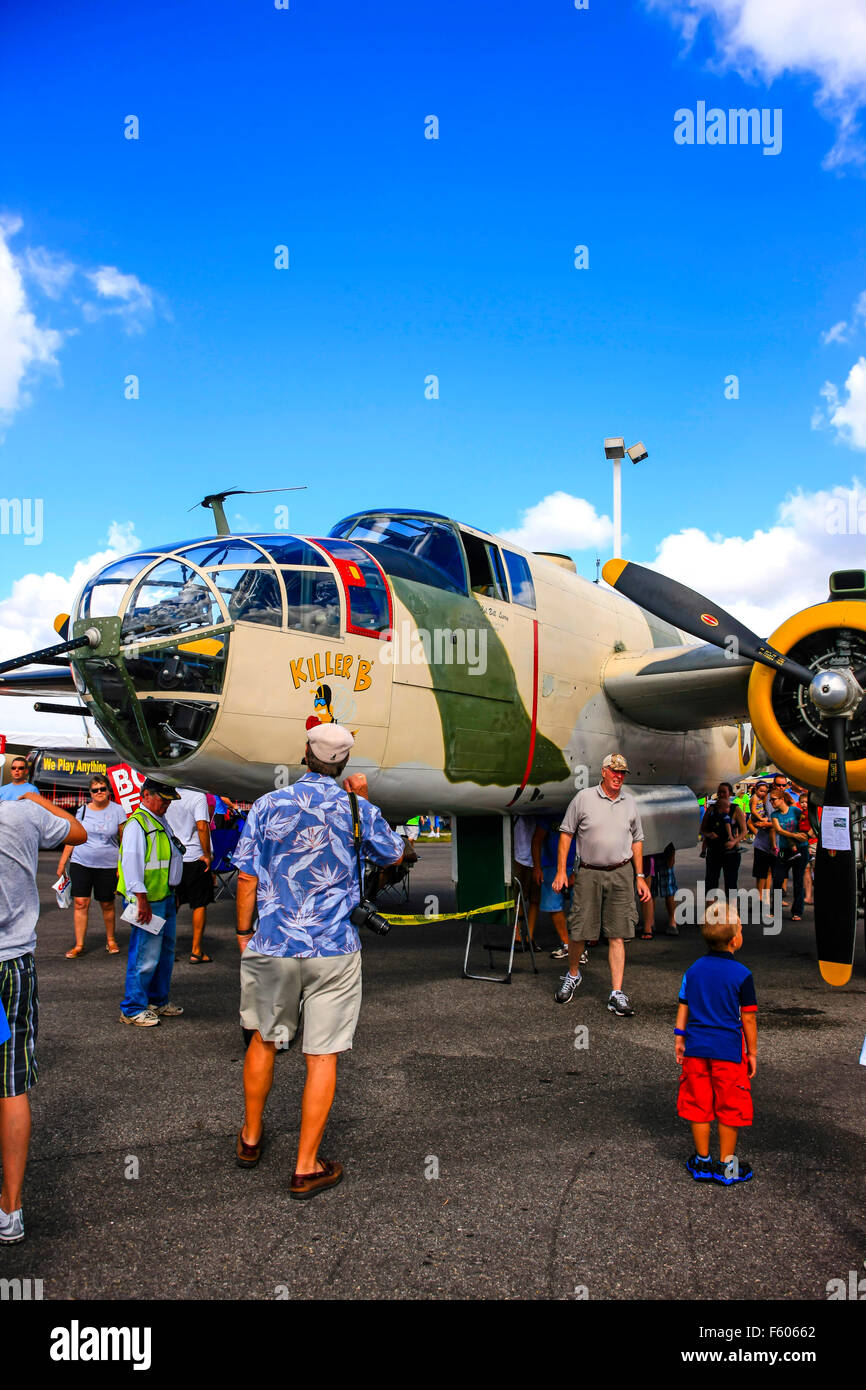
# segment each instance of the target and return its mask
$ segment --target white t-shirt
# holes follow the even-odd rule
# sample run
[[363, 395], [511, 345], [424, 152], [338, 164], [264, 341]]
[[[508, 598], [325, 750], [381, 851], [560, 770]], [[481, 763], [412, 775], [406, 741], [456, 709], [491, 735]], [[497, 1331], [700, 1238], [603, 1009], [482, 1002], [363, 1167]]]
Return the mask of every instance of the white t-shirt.
[[70, 861], [86, 867], [101, 868], [116, 868], [119, 856], [119, 829], [125, 825], [127, 818], [120, 804], [110, 801], [101, 812], [90, 802], [76, 812], [76, 818], [82, 822], [88, 835], [87, 841], [73, 850]]
[[188, 788], [177, 788], [181, 800], [170, 803], [165, 814], [166, 822], [174, 834], [184, 845], [184, 862], [193, 862], [201, 859], [204, 852], [201, 845], [196, 822], [203, 821], [209, 825], [210, 817], [206, 794]]

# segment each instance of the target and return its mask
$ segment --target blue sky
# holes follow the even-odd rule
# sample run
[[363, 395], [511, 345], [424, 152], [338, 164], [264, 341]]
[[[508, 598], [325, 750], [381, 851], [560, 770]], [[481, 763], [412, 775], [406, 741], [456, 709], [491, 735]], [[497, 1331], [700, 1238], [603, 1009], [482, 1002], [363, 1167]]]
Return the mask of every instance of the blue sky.
[[[591, 0], [588, 10], [544, 0], [530, 8], [506, 0], [414, 6], [300, 3], [278, 12], [271, 0], [69, 5], [8, 0], [1, 19], [0, 120], [6, 241], [26, 299], [0, 343], [0, 369], [15, 376], [1, 342], [31, 312], [49, 362], [33, 362], [6, 388], [0, 493], [44, 498], [43, 544], [0, 535], [0, 630], [12, 621], [13, 584], [26, 574], [70, 576], [77, 561], [105, 551], [111, 523], [130, 524], [143, 545], [211, 532], [210, 514], [187, 509], [216, 488], [307, 483], [304, 494], [241, 500], [239, 527], [271, 527], [275, 502], [289, 501], [292, 530], [316, 534], [363, 505], [429, 507], [497, 532], [519, 527], [523, 513], [560, 491], [589, 503], [587, 534], [550, 535], [590, 573], [612, 490], [600, 444], [609, 433], [645, 440], [651, 457], [625, 477], [626, 554], [652, 562], [664, 538], [695, 530], [722, 538], [712, 567], [755, 565], [754, 533], [777, 525], [786, 494], [847, 487], [862, 470], [866, 416], [846, 380], [866, 350], [864, 323], [851, 309], [866, 286], [865, 182], [856, 152], [830, 167], [841, 107], [857, 108], [850, 81], [828, 79], [826, 54], [786, 64], [770, 51], [732, 58], [718, 26], [704, 20], [689, 47], [667, 1]], [[782, 108], [784, 144], [776, 157], [756, 147], [676, 145], [674, 111], [706, 106]], [[683, 0], [697, 18], [707, 10], [777, 8], [778, 0]], [[688, 573], [700, 552], [680, 543], [662, 552]], [[806, 551], [820, 599], [826, 582], [823, 548]], [[846, 21], [852, 0], [828, 0], [824, 15]], [[123, 139], [126, 115], [140, 117], [140, 139]], [[139, 376], [140, 399], [124, 400], [124, 377]], [[589, 246], [589, 269], [574, 268], [574, 245]], [[274, 269], [276, 245], [289, 246], [290, 269]], [[439, 140], [423, 138], [427, 115], [439, 117]], [[724, 398], [727, 375], [739, 376], [739, 400]], [[439, 376], [439, 400], [424, 399], [428, 375]], [[823, 386], [836, 384], [837, 425]]]

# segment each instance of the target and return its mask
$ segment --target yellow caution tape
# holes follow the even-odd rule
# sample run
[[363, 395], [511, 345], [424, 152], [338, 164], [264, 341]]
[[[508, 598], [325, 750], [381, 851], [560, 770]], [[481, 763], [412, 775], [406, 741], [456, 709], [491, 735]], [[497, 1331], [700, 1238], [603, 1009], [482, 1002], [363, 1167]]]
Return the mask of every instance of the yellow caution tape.
[[449, 920], [464, 919], [485, 913], [515, 906], [515, 900], [511, 899], [462, 912], [452, 912], [437, 914], [396, 915], [384, 913], [380, 914], [388, 923], [402, 925]]

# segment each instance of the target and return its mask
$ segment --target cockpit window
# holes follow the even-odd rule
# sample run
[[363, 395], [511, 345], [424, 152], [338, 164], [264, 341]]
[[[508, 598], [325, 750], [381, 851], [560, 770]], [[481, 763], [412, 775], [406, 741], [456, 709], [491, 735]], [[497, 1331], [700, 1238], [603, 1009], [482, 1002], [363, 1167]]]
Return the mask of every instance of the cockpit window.
[[279, 565], [292, 565], [321, 567], [322, 563], [322, 555], [299, 538], [287, 536], [284, 540], [274, 536], [257, 536], [252, 539], [266, 550], [269, 556]]
[[340, 602], [337, 584], [329, 570], [311, 570], [282, 570], [286, 590], [287, 606], [287, 625], [290, 630], [297, 630], [329, 637], [338, 637], [340, 633]]
[[380, 515], [368, 515], [358, 518], [350, 518], [333, 529], [332, 535], [338, 535], [360, 545], [379, 544], [415, 557], [424, 567], [418, 574], [419, 580], [435, 586], [444, 579], [443, 587], [465, 593], [466, 580], [459, 544], [453, 530], [446, 524], [429, 518]]
[[141, 640], [211, 626], [222, 621], [222, 615], [215, 596], [201, 576], [187, 566], [174, 560], [166, 560], [148, 573], [135, 590], [124, 616], [121, 632], [121, 641]]
[[512, 602], [532, 609], [536, 608], [535, 591], [531, 573], [527, 562], [524, 557], [504, 549], [503, 552], [511, 584], [512, 596]]
[[502, 563], [496, 546], [464, 530], [462, 535], [469, 568], [471, 590], [480, 596], [498, 599], [507, 599]]
[[181, 553], [194, 564], [201, 568], [205, 568], [229, 564], [235, 565], [242, 564], [247, 565], [263, 563], [266, 559], [256, 547], [244, 541], [238, 541], [231, 538], [226, 538], [187, 548]]
[[342, 580], [347, 600], [347, 630], [362, 635], [376, 636], [390, 627], [390, 609], [388, 591], [378, 566], [368, 553], [352, 542], [330, 537], [321, 542], [336, 565]]
[[102, 570], [90, 580], [83, 591], [78, 610], [78, 618], [116, 617], [131, 580], [145, 568], [148, 563], [157, 556], [131, 555]]
[[269, 566], [255, 569], [239, 570], [231, 569], [219, 570], [211, 576], [225, 603], [232, 621], [240, 621], [280, 627], [282, 623], [282, 600], [275, 572]]

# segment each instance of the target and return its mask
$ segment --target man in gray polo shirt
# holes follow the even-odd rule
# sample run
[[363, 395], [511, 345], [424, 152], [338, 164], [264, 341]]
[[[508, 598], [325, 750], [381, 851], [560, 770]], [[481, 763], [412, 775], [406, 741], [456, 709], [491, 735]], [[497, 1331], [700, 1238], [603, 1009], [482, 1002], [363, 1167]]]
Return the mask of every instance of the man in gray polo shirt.
[[643, 831], [635, 798], [622, 790], [628, 764], [621, 754], [609, 754], [603, 761], [600, 785], [580, 791], [569, 804], [560, 828], [557, 875], [553, 883], [554, 890], [561, 891], [567, 881], [566, 860], [575, 833], [580, 864], [575, 880], [568, 922], [569, 940], [569, 969], [555, 995], [556, 1002], [565, 1003], [571, 1000], [582, 979], [579, 966], [587, 939], [593, 939], [603, 933], [608, 939], [611, 988], [607, 1009], [624, 1018], [635, 1013], [622, 989], [625, 963], [625, 941], [633, 938], [638, 915], [634, 900], [635, 874], [639, 899], [645, 902], [651, 895], [643, 873], [642, 854]]

